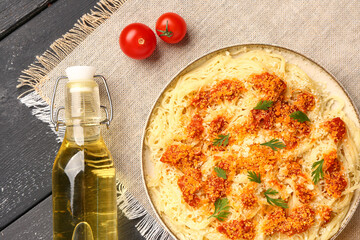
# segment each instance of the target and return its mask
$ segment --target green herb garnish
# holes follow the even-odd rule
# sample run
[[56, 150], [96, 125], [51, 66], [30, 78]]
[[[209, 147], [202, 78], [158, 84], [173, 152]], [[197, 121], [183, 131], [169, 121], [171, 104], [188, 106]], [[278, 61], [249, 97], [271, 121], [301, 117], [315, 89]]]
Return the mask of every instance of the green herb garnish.
[[312, 171], [311, 175], [313, 178], [314, 185], [315, 184], [317, 184], [321, 178], [322, 180], [324, 176], [323, 167], [324, 159], [318, 161], [314, 163], [313, 162], [312, 169], [316, 169]]
[[270, 195], [274, 195], [279, 193], [277, 191], [270, 188], [264, 193], [266, 199], [269, 204], [274, 206], [274, 205], [278, 206], [282, 208], [288, 208], [288, 206], [286, 202], [282, 199], [281, 198], [279, 199], [275, 199], [268, 196]]
[[214, 217], [218, 219], [219, 221], [223, 221], [227, 218], [230, 213], [228, 210], [230, 209], [229, 202], [227, 198], [224, 198], [220, 199], [220, 198], [216, 200], [214, 206], [215, 204], [215, 209], [213, 214], [212, 215], [208, 217], [208, 219], [212, 217]]
[[260, 101], [259, 101], [255, 107], [254, 108], [254, 109], [261, 110], [267, 110], [273, 105], [273, 101], [262, 100]]
[[310, 120], [307, 116], [306, 114], [301, 111], [297, 111], [292, 113], [291, 112], [290, 117], [295, 120], [296, 120], [301, 123], [308, 121], [310, 121]]
[[212, 144], [215, 146], [227, 146], [229, 142], [229, 138], [230, 134], [224, 135], [220, 134], [216, 139], [214, 139]]
[[157, 31], [161, 32], [163, 34], [158, 35], [161, 37], [162, 36], [170, 37], [169, 38], [173, 36], [173, 32], [172, 31], [168, 31], [168, 20], [166, 23], [166, 28], [165, 30], [161, 30], [157, 29]]
[[255, 171], [248, 171], [248, 175], [247, 175], [249, 180], [253, 182], [260, 183], [261, 183], [261, 176], [259, 172], [258, 176]]
[[273, 151], [277, 151], [277, 148], [281, 149], [286, 147], [286, 145], [278, 139], [273, 139], [268, 142], [266, 142], [259, 145], [261, 145], [270, 147]]
[[217, 167], [215, 167], [214, 170], [216, 173], [218, 177], [225, 179], [227, 179], [226, 172], [226, 171], [221, 168]]

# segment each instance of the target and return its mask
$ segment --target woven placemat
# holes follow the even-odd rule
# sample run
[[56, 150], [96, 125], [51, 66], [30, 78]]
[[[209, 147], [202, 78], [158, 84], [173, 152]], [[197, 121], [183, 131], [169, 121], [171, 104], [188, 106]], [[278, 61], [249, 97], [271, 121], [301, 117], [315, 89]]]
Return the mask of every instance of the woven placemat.
[[[37, 58], [37, 62], [24, 71], [19, 80], [20, 86], [29, 85], [35, 90], [21, 97], [21, 101], [33, 109], [33, 113], [42, 120], [49, 123], [49, 102], [55, 79], [64, 74], [65, 67], [76, 65], [91, 65], [97, 67], [97, 73], [106, 76], [113, 97], [114, 111], [114, 119], [109, 130], [103, 129], [104, 138], [115, 160], [118, 177], [127, 190], [121, 185], [121, 207], [129, 218], [144, 217], [137, 227], [149, 239], [155, 239], [162, 233], [164, 238], [168, 237], [151, 216], [152, 211], [144, 190], [140, 172], [141, 166], [140, 158], [141, 138], [146, 119], [154, 102], [161, 91], [177, 72], [195, 59], [213, 50], [232, 45], [248, 43], [274, 44], [295, 50], [313, 59], [337, 77], [349, 92], [358, 109], [360, 105], [359, 65], [360, 61], [360, 4], [359, 0], [345, 1], [294, 1], [268, 0], [264, 1], [250, 0], [204, 1], [180, 0], [173, 1], [159, 0], [131, 0], [127, 1], [113, 0], [104, 0], [99, 2], [96, 10], [85, 16], [62, 38], [56, 41], [48, 52]], [[118, 40], [121, 30], [128, 24], [134, 22], [142, 22], [153, 28], [158, 16], [169, 11], [175, 12], [183, 16], [188, 25], [188, 34], [183, 41], [175, 45], [169, 45], [158, 39], [157, 51], [148, 59], [139, 61], [128, 58], [120, 50]], [[360, 212], [357, 210], [353, 219], [338, 239], [360, 239], [360, 229], [356, 227], [360, 222]], [[60, 89], [57, 100], [62, 103], [64, 95]], [[102, 93], [101, 100], [106, 105], [106, 95]]]

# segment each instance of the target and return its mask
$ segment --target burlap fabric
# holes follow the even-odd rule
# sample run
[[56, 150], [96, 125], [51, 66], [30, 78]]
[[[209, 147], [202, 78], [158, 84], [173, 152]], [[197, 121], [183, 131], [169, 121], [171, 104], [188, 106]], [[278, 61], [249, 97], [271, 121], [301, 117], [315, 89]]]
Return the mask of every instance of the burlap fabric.
[[[48, 102], [51, 95], [55, 79], [64, 74], [65, 67], [75, 65], [89, 65], [97, 67], [97, 73], [106, 76], [112, 94], [115, 114], [109, 130], [103, 129], [103, 135], [116, 163], [118, 177], [141, 204], [151, 213], [152, 211], [145, 194], [141, 177], [141, 139], [147, 116], [154, 102], [164, 87], [178, 71], [185, 67], [188, 63], [210, 51], [235, 44], [254, 43], [275, 44], [295, 50], [316, 61], [334, 75], [345, 87], [359, 109], [360, 105], [360, 86], [359, 82], [360, 64], [360, 1], [356, 0], [313, 1], [249, 0], [201, 0], [146, 0], [129, 0], [108, 15], [108, 19], [93, 31], [86, 32], [86, 39], [75, 40], [77, 47], [72, 46], [70, 37], [57, 43], [58, 57], [41, 60], [47, 70], [40, 75], [32, 70], [26, 72], [28, 76], [21, 78], [33, 81], [36, 92], [43, 99]], [[128, 24], [135, 22], [145, 23], [153, 29], [158, 16], [169, 11], [175, 12], [183, 16], [188, 25], [188, 34], [183, 41], [175, 45], [166, 44], [159, 39], [156, 51], [149, 59], [139, 61], [128, 58], [120, 50], [118, 40], [121, 30]], [[338, 239], [360, 239], [360, 230], [357, 226], [360, 222], [360, 211], [358, 210], [350, 223]], [[58, 100], [63, 103], [63, 93], [60, 88], [58, 92]], [[106, 104], [106, 94], [102, 93], [102, 102]]]

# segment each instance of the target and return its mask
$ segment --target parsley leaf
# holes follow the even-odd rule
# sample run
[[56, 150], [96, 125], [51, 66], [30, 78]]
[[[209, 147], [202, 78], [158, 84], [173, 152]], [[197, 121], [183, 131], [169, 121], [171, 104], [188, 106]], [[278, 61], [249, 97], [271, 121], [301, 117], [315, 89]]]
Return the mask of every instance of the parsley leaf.
[[230, 134], [224, 135], [220, 134], [219, 136], [218, 134], [218, 137], [214, 139], [212, 144], [215, 146], [227, 146], [229, 142], [229, 138]]
[[221, 168], [217, 167], [215, 167], [214, 170], [216, 173], [218, 177], [225, 179], [227, 179], [226, 172], [226, 171]]
[[288, 206], [286, 202], [282, 199], [281, 198], [279, 199], [275, 199], [268, 197], [266, 197], [269, 204], [278, 206], [282, 208], [286, 208], [284, 209], [288, 208]]
[[282, 199], [281, 198], [279, 199], [275, 199], [268, 196], [269, 195], [274, 195], [279, 193], [277, 191], [270, 188], [264, 193], [266, 199], [269, 204], [274, 206], [274, 205], [278, 206], [282, 208], [288, 208], [288, 206], [286, 202]]
[[297, 111], [292, 113], [291, 112], [290, 117], [295, 120], [296, 120], [301, 123], [308, 121], [310, 121], [310, 120], [307, 116], [306, 114], [301, 111]]
[[273, 139], [268, 142], [266, 142], [259, 145], [261, 145], [270, 147], [273, 151], [277, 151], [277, 148], [281, 149], [286, 147], [286, 145], [278, 139]]
[[213, 214], [212, 215], [208, 217], [208, 219], [212, 217], [214, 217], [218, 219], [219, 221], [223, 221], [227, 218], [230, 213], [228, 210], [230, 209], [229, 202], [227, 198], [224, 198], [220, 199], [220, 198], [216, 200], [214, 206], [215, 204], [215, 209]]
[[273, 101], [262, 100], [260, 101], [259, 101], [255, 107], [254, 108], [254, 109], [261, 110], [267, 110], [273, 105]]
[[258, 176], [255, 171], [248, 171], [248, 175], [247, 175], [249, 180], [253, 182], [260, 183], [261, 183], [261, 176], [259, 172]]
[[313, 162], [312, 169], [316, 169], [311, 173], [311, 175], [313, 178], [314, 185], [315, 184], [317, 184], [321, 178], [322, 180], [324, 176], [323, 167], [324, 159], [323, 159], [319, 161], [318, 161], [314, 163]]
[[268, 195], [275, 195], [279, 193], [277, 191], [272, 189], [272, 188], [267, 189], [269, 190], [265, 190], [267, 191], [263, 194]]

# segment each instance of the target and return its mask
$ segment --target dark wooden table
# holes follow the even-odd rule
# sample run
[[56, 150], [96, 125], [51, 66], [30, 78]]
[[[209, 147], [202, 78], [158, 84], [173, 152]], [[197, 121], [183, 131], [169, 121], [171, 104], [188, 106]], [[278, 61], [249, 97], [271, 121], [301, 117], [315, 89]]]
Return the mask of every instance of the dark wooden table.
[[[60, 145], [56, 141], [56, 137], [46, 124], [37, 119], [30, 113], [32, 112], [16, 98], [27, 89], [16, 89], [17, 80], [22, 71], [35, 60], [35, 56], [40, 55], [58, 38], [65, 34], [83, 14], [89, 12], [98, 0], [0, 0], [0, 66], [1, 70], [0, 103], [0, 240], [25, 240], [52, 239], [51, 173], [53, 161]], [[124, 216], [120, 216], [119, 239], [143, 239], [134, 227], [138, 220], [129, 221]]]

